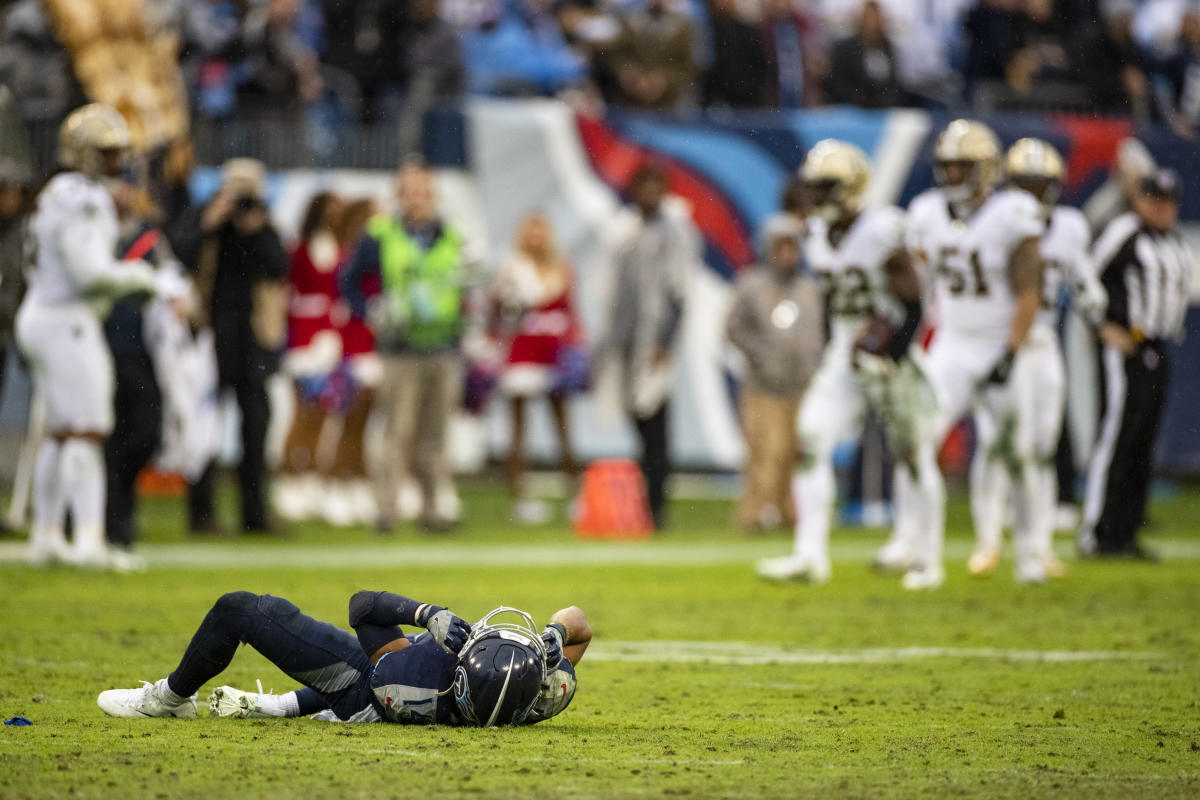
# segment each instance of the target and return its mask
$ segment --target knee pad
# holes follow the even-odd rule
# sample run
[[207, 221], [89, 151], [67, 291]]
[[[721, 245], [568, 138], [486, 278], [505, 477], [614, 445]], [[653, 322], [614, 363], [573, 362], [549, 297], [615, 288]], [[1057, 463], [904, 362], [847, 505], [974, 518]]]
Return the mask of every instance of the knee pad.
[[226, 612], [245, 612], [254, 608], [257, 604], [259, 599], [258, 595], [248, 591], [233, 591], [221, 596], [214, 605], [214, 609]]

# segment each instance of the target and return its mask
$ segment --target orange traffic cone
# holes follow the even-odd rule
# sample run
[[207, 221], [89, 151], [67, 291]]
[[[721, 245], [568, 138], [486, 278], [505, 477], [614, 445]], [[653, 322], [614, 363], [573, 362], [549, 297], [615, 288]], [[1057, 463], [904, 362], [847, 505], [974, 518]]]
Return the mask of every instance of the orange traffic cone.
[[600, 460], [589, 465], [583, 477], [578, 512], [574, 521], [574, 527], [579, 538], [628, 540], [649, 538], [653, 530], [642, 473], [632, 460]]

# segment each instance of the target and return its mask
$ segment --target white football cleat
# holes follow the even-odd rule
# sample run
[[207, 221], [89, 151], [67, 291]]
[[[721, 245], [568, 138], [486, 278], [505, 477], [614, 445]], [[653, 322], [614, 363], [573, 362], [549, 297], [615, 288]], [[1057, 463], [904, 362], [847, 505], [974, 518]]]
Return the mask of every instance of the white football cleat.
[[142, 681], [143, 685], [140, 689], [115, 689], [101, 692], [97, 699], [98, 706], [106, 713], [112, 716], [129, 718], [158, 717], [197, 718], [196, 696], [185, 698], [177, 704], [171, 704], [161, 699], [169, 690], [166, 677], [154, 683]]
[[828, 581], [831, 575], [831, 566], [828, 559], [803, 559], [792, 555], [760, 560], [756, 565], [756, 574], [762, 579], [779, 582], [798, 582], [822, 584]]
[[358, 522], [358, 518], [348, 486], [344, 481], [331, 481], [325, 486], [321, 506], [321, 516], [324, 522], [334, 527], [350, 527]]
[[980, 576], [988, 575], [995, 571], [1000, 561], [1001, 553], [998, 547], [979, 545], [970, 556], [967, 563], [968, 572], [973, 575]]
[[146, 572], [147, 566], [145, 559], [139, 555], [119, 547], [109, 547], [108, 552], [108, 566], [112, 571], [123, 574], [138, 574]]
[[208, 703], [212, 716], [228, 718], [275, 718], [285, 716], [277, 695], [262, 692], [262, 683], [258, 680], [258, 692], [246, 692], [230, 686], [216, 687], [208, 699]]
[[915, 566], [907, 571], [902, 578], [902, 588], [911, 591], [920, 591], [936, 589], [944, 583], [944, 570], [940, 564], [926, 566]]
[[1066, 564], [1052, 554], [1044, 554], [1041, 558], [1041, 564], [1046, 578], [1055, 579], [1064, 577], [1067, 571]]
[[1041, 584], [1046, 582], [1047, 578], [1047, 574], [1045, 569], [1041, 560], [1032, 559], [1018, 565], [1014, 572], [1014, 578], [1017, 583], [1022, 584]]
[[61, 530], [53, 531], [44, 530], [32, 532], [26, 552], [25, 557], [27, 563], [32, 566], [47, 566], [57, 563], [70, 563], [71, 548]]
[[314, 476], [306, 475], [279, 474], [271, 483], [272, 505], [280, 518], [286, 521], [297, 522], [309, 519], [313, 513], [314, 497], [320, 498], [319, 486]]
[[1074, 531], [1078, 528], [1080, 519], [1078, 510], [1074, 505], [1064, 503], [1058, 505], [1055, 510], [1054, 521], [1054, 531]]
[[877, 570], [889, 572], [903, 572], [908, 570], [913, 562], [908, 546], [902, 541], [893, 538], [879, 550], [872, 562], [872, 567]]

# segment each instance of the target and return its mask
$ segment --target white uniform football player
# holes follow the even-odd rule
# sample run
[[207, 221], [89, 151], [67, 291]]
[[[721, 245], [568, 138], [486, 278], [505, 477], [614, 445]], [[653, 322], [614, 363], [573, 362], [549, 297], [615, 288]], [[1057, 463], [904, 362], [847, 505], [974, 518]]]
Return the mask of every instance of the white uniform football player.
[[[16, 334], [45, 402], [45, 435], [37, 453], [34, 473], [33, 522], [27, 558], [36, 565], [58, 560], [93, 567], [120, 566], [121, 554], [109, 553], [104, 536], [105, 469], [102, 443], [113, 427], [113, 365], [101, 323], [114, 297], [133, 292], [154, 293], [154, 272], [146, 263], [117, 261], [118, 220], [107, 182], [120, 175], [131, 136], [120, 113], [102, 104], [90, 104], [71, 113], [61, 126], [59, 160], [62, 171], [49, 181], [39, 195], [29, 224], [28, 291], [17, 314]], [[75, 542], [69, 549], [64, 537], [65, 512], [71, 508]]]
[[[799, 171], [811, 207], [804, 251], [807, 263], [824, 288], [832, 336], [817, 374], [805, 395], [799, 421], [803, 463], [792, 484], [798, 515], [793, 555], [760, 561], [757, 574], [767, 579], [825, 581], [831, 574], [828, 543], [836, 487], [832, 463], [833, 449], [841, 439], [860, 430], [869, 403], [887, 406], [890, 386], [918, 370], [908, 361], [909, 347], [921, 319], [920, 286], [904, 244], [904, 212], [894, 207], [865, 211], [861, 206], [869, 179], [869, 162], [860, 149], [838, 140], [825, 140], [812, 147]], [[908, 473], [908, 459], [904, 453], [897, 471]], [[896, 416], [883, 407], [885, 418]]]
[[[1042, 580], [1045, 572], [1033, 541], [1031, 516], [1036, 475], [1031, 437], [1018, 413], [1012, 376], [1018, 352], [1025, 345], [1039, 305], [1041, 266], [1038, 242], [1045, 228], [1040, 203], [1029, 193], [1016, 189], [992, 190], [1000, 176], [1001, 147], [993, 132], [979, 122], [956, 119], [935, 142], [935, 174], [940, 190], [917, 197], [910, 208], [909, 224], [920, 233], [913, 243], [933, 272], [938, 327], [928, 355], [928, 370], [938, 396], [939, 418], [932, 444], [937, 448], [952, 425], [965, 414], [981, 408], [996, 421], [996, 447], [1008, 460], [1009, 468], [1020, 477], [1014, 494], [1017, 502], [1017, 577], [1022, 580]], [[905, 576], [906, 588], [936, 588], [943, 580], [944, 501], [923, 509], [923, 523], [912, 569]]]
[[[1041, 308], [1014, 365], [1012, 380], [1019, 417], [1033, 448], [1036, 501], [1030, 514], [1033, 534], [1046, 577], [1059, 577], [1065, 569], [1052, 550], [1057, 477], [1053, 462], [1060, 434], [1065, 402], [1065, 368], [1057, 332], [1060, 292], [1069, 291], [1075, 308], [1087, 318], [1096, 322], [1106, 306], [1106, 293], [1094, 273], [1088, 252], [1091, 231], [1080, 210], [1056, 204], [1066, 175], [1062, 158], [1052, 145], [1039, 139], [1025, 138], [1015, 143], [1006, 153], [1005, 170], [1009, 185], [1030, 192], [1041, 203], [1048, 227], [1039, 244], [1043, 264]], [[999, 444], [997, 422], [987, 410], [975, 414], [979, 443], [971, 466], [970, 483], [972, 515], [975, 523], [976, 546], [967, 568], [974, 574], [989, 574], [999, 563], [1002, 531], [1011, 486], [1010, 460]]]

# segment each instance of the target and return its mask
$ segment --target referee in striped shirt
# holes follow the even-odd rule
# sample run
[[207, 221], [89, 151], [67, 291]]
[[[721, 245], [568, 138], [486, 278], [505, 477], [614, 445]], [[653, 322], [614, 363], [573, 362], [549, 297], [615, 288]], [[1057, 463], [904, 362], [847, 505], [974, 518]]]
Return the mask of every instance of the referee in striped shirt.
[[1193, 268], [1193, 252], [1175, 229], [1179, 205], [1179, 176], [1171, 170], [1157, 170], [1144, 179], [1133, 201], [1133, 211], [1114, 219], [1098, 238], [1093, 251], [1094, 262], [1109, 296], [1108, 310], [1100, 329], [1104, 389], [1103, 410], [1098, 441], [1089, 467], [1083, 524], [1079, 534], [1079, 550], [1083, 555], [1152, 558], [1138, 543], [1137, 532], [1144, 520], [1152, 463], [1152, 451], [1166, 396], [1169, 370], [1166, 342], [1182, 339]]

